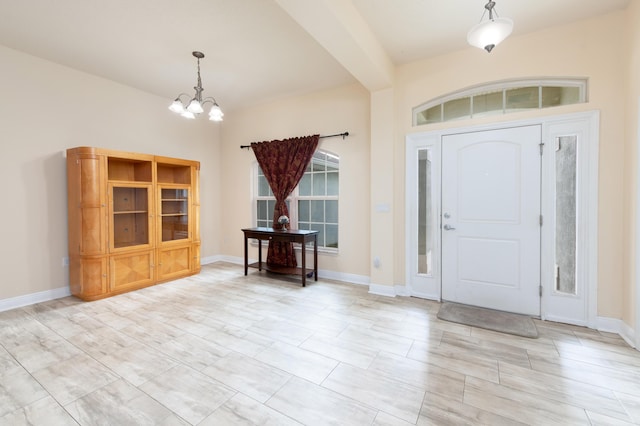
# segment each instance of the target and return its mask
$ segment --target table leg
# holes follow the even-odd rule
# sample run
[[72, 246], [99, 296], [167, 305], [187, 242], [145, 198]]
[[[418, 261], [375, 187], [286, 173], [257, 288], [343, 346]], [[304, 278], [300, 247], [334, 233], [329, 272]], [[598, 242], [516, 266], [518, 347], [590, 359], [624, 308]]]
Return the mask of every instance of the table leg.
[[302, 247], [301, 261], [302, 263], [301, 267], [302, 271], [302, 286], [305, 287], [306, 285], [306, 245], [303, 238]]
[[317, 265], [318, 261], [317, 260], [318, 256], [317, 241], [317, 235], [314, 235], [314, 271], [315, 281], [319, 280], [318, 279], [318, 272]]
[[258, 267], [259, 271], [261, 271], [262, 259], [262, 240], [258, 239], [258, 252], [259, 256], [258, 263]]
[[246, 276], [248, 273], [248, 239], [245, 234], [244, 243], [244, 275]]

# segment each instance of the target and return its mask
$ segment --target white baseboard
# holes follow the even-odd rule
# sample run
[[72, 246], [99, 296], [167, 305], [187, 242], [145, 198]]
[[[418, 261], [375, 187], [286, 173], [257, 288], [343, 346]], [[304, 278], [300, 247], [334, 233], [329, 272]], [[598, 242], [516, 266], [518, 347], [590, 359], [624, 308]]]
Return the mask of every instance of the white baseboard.
[[55, 289], [9, 298], [0, 300], [0, 312], [18, 308], [34, 304], [48, 301], [69, 296], [71, 295], [70, 288], [67, 286]]
[[224, 256], [220, 255], [213, 255], [215, 256], [210, 256], [201, 258], [200, 261], [201, 265], [204, 265], [214, 263], [220, 261], [224, 261]]
[[369, 294], [379, 295], [383, 296], [392, 297], [396, 297], [396, 291], [395, 286], [384, 285], [378, 284], [369, 284]]
[[[233, 264], [244, 265], [244, 259], [243, 257], [239, 257], [223, 255], [215, 255], [217, 256], [213, 256], [206, 258], [209, 259], [215, 259], [212, 261], [206, 262], [208, 263], [212, 263], [220, 261], [223, 262], [231, 263]], [[252, 263], [257, 261], [258, 260], [248, 259], [249, 263]]]
[[619, 319], [610, 318], [604, 317], [597, 317], [596, 326], [597, 330], [601, 331], [606, 332], [614, 333], [619, 335], [632, 347], [640, 350], [640, 348], [637, 348], [635, 342], [635, 333], [631, 326], [630, 326], [623, 321]]
[[409, 290], [407, 286], [403, 285], [394, 285], [395, 293], [397, 296], [410, 297], [411, 295]]
[[342, 273], [333, 271], [319, 269], [318, 274], [319, 278], [321, 278], [343, 282], [350, 284], [365, 285], [369, 285], [370, 281], [369, 277], [355, 274]]

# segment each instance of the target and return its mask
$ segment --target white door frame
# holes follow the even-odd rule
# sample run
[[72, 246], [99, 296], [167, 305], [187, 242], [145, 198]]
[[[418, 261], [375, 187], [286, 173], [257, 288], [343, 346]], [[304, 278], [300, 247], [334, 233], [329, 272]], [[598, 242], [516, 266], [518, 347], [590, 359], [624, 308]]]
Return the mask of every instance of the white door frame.
[[[549, 198], [554, 194], [555, 176], [552, 182], [548, 172], [555, 163], [555, 155], [550, 155], [556, 137], [569, 134], [578, 134], [582, 146], [578, 161], [578, 184], [581, 189], [578, 208], [580, 237], [577, 243], [580, 249], [578, 264], [579, 274], [579, 285], [585, 289], [580, 300], [555, 293], [553, 273], [554, 268], [553, 245], [554, 226], [542, 226], [541, 284], [543, 291], [541, 302], [541, 318], [551, 320], [596, 328], [597, 324], [598, 193], [599, 111], [587, 112], [482, 125], [415, 133], [406, 135], [405, 252], [407, 294], [440, 301], [442, 293], [441, 284], [441, 273], [440, 234], [436, 239], [434, 250], [434, 275], [425, 281], [425, 276], [419, 276], [415, 265], [417, 224], [417, 166], [414, 162], [417, 150], [429, 146], [440, 153], [442, 136], [447, 135], [534, 125], [542, 125], [542, 141], [545, 145], [545, 154], [542, 159], [543, 166], [542, 187], [542, 217], [555, 218], [554, 200]], [[437, 222], [437, 230], [441, 225], [440, 186], [434, 185], [433, 204]], [[569, 318], [563, 315], [563, 304], [573, 304], [576, 309], [582, 309], [582, 318]], [[440, 166], [437, 170], [439, 182]]]

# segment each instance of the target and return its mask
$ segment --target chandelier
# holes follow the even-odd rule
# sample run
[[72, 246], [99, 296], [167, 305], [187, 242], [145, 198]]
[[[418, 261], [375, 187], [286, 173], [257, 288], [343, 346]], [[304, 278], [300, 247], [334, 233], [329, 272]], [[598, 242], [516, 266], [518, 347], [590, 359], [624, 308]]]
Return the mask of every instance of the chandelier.
[[170, 110], [181, 115], [186, 118], [193, 119], [198, 115], [204, 111], [204, 105], [208, 103], [212, 104], [211, 108], [208, 114], [210, 121], [222, 121], [224, 115], [221, 109], [213, 97], [209, 97], [202, 99], [202, 94], [203, 90], [200, 73], [200, 61], [205, 55], [201, 52], [195, 51], [191, 54], [197, 58], [197, 86], [194, 87], [195, 91], [195, 94], [186, 107], [184, 105], [181, 99], [184, 95], [188, 99], [191, 97], [185, 93], [180, 93], [169, 107]]
[[[507, 38], [511, 33], [513, 29], [513, 21], [508, 18], [499, 18], [497, 14], [494, 10], [495, 5], [495, 1], [490, 1], [484, 6], [485, 10], [481, 18], [481, 22], [472, 27], [467, 36], [467, 40], [470, 45], [483, 49], [490, 53], [494, 47]], [[489, 12], [489, 20], [482, 22], [482, 21], [487, 11]], [[494, 11], [496, 17], [494, 20]]]

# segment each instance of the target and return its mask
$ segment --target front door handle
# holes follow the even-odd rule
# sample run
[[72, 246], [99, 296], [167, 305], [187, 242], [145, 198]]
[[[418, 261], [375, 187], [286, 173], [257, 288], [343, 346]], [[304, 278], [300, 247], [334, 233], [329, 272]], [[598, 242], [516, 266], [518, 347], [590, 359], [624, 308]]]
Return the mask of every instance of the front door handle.
[[450, 230], [454, 230], [457, 228], [452, 227], [448, 224], [445, 224], [443, 228], [443, 229], [448, 231]]

